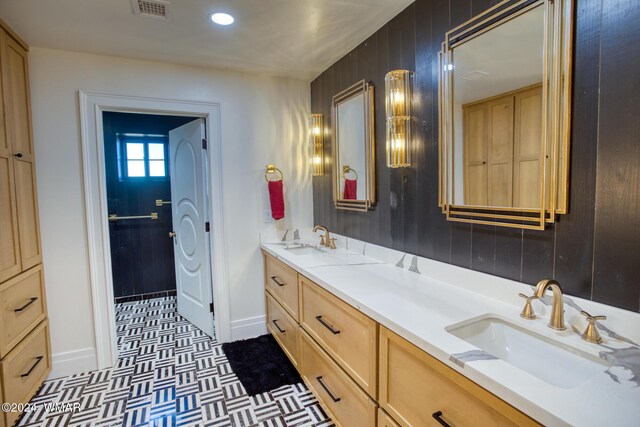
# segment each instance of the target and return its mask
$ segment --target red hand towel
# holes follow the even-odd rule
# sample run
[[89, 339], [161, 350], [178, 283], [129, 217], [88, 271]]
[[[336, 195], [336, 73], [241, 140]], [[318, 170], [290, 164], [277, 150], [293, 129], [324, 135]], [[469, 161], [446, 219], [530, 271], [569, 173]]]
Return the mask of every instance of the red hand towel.
[[357, 180], [345, 179], [344, 190], [343, 195], [343, 199], [348, 200], [356, 200], [357, 198]]
[[283, 191], [283, 182], [281, 179], [276, 181], [269, 181], [268, 186], [271, 209], [274, 220], [278, 220], [284, 218], [285, 210]]

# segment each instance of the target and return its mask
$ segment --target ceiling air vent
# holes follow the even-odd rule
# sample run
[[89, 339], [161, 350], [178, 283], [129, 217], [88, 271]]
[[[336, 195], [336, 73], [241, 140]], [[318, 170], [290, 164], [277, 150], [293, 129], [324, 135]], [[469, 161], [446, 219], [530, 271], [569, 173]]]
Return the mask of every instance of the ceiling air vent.
[[160, 0], [132, 0], [133, 9], [135, 14], [137, 15], [165, 20], [169, 20], [170, 16], [170, 7], [169, 2]]

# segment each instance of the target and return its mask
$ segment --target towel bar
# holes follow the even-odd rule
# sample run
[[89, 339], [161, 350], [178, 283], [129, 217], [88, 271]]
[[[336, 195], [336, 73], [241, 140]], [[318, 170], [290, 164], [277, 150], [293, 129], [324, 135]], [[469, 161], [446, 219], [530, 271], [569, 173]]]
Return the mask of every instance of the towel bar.
[[150, 215], [138, 216], [119, 216], [115, 214], [110, 214], [108, 218], [109, 221], [129, 220], [136, 219], [145, 219], [158, 220], [158, 214], [156, 213], [150, 213]]

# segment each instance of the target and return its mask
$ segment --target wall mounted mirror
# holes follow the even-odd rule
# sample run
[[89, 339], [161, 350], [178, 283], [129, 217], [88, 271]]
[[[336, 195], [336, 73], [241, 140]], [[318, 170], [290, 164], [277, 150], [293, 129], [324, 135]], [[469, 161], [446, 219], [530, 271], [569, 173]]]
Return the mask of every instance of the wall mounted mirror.
[[334, 199], [337, 208], [351, 210], [366, 211], [372, 207], [375, 202], [375, 164], [374, 119], [374, 86], [362, 80], [334, 96], [332, 107], [333, 137], [333, 150], [334, 156], [333, 165]]
[[440, 204], [448, 220], [544, 230], [546, 223], [555, 222], [556, 214], [567, 213], [567, 196], [571, 70], [572, 0], [507, 0], [447, 33], [440, 57]]

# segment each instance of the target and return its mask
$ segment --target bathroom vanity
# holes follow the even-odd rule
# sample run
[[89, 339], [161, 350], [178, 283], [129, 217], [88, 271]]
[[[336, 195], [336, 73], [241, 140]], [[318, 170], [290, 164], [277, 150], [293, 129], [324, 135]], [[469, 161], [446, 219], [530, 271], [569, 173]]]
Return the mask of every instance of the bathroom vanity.
[[[555, 331], [547, 327], [550, 308], [546, 299], [532, 303], [538, 319], [528, 320], [519, 317], [524, 302], [517, 296], [518, 292], [531, 293], [530, 286], [348, 239], [350, 251], [345, 250], [345, 238], [339, 237], [339, 249], [333, 250], [307, 243], [263, 243], [267, 316], [267, 327], [333, 420], [341, 426], [447, 426], [484, 425], [488, 426], [579, 425], [633, 425], [640, 417], [640, 391], [632, 376], [634, 372], [605, 354], [608, 349], [628, 349], [634, 358], [640, 356], [639, 348], [628, 344], [634, 341], [605, 330], [602, 346], [579, 339], [586, 323], [574, 307], [595, 311], [592, 302], [565, 297], [567, 330]], [[607, 313], [614, 323], [638, 322], [638, 314], [611, 308]], [[410, 267], [402, 268], [409, 256], [413, 258]]]

